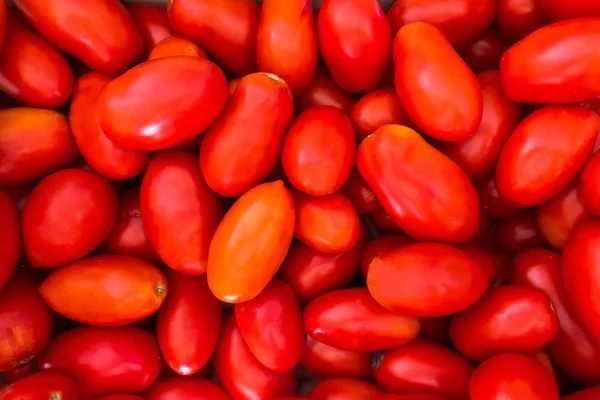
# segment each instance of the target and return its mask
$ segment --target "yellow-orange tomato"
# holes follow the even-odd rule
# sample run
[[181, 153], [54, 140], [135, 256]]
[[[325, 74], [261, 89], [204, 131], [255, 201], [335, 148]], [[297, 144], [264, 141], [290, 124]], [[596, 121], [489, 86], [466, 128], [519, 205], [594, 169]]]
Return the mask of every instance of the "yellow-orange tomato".
[[155, 46], [151, 51], [148, 57], [148, 61], [155, 59], [174, 56], [192, 56], [207, 59], [207, 57], [203, 50], [196, 44], [190, 40], [179, 36], [171, 36], [164, 39]]

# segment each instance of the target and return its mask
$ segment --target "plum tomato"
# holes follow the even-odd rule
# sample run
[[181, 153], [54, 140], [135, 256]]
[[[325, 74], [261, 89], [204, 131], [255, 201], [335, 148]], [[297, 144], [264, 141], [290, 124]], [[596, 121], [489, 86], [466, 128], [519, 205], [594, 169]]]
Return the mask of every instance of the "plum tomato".
[[54, 400], [77, 400], [80, 398], [78, 389], [74, 381], [62, 374], [54, 372], [40, 372], [27, 377], [0, 390], [0, 400], [12, 400], [16, 399], [25, 400], [45, 399]]
[[164, 39], [153, 47], [148, 57], [148, 61], [160, 58], [178, 56], [189, 56], [207, 59], [207, 56], [201, 48], [191, 40], [178, 36], [171, 36]]
[[504, 37], [510, 42], [514, 43], [522, 39], [531, 33], [548, 24], [549, 20], [545, 12], [541, 6], [542, 0], [497, 0], [496, 18], [497, 24]]
[[145, 51], [146, 56], [151, 51], [154, 46], [164, 39], [174, 35], [174, 33], [169, 23], [166, 8], [158, 4], [142, 3], [136, 3], [132, 4], [127, 4], [126, 8], [137, 27], [144, 43]]

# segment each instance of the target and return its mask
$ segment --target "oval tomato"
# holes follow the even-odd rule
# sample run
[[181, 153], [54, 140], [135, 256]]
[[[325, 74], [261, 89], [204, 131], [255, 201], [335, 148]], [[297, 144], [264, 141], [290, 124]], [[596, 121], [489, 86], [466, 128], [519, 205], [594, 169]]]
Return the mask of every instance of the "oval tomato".
[[514, 43], [522, 39], [531, 33], [546, 25], [549, 22], [546, 14], [541, 6], [541, 0], [497, 0], [496, 20], [499, 28], [505, 38]]
[[158, 4], [149, 4], [138, 3], [127, 5], [127, 9], [131, 17], [136, 25], [144, 43], [146, 55], [161, 41], [166, 38], [174, 35], [168, 19], [166, 8]]
[[356, 130], [356, 134], [359, 141], [364, 139], [382, 126], [389, 124], [394, 124], [410, 126], [412, 124], [408, 118], [398, 98], [395, 89], [386, 87], [374, 91], [365, 95], [354, 105], [350, 111], [349, 116]]
[[600, 394], [600, 387], [593, 387], [595, 388], [591, 388], [579, 391], [570, 395], [563, 397], [562, 400], [593, 400], [597, 399]]
[[353, 169], [341, 190], [350, 200], [359, 214], [370, 213], [381, 207], [372, 189], [356, 169]]
[[318, 341], [308, 335], [306, 335], [306, 342], [300, 364], [311, 376], [324, 379], [346, 377], [369, 380], [371, 376], [372, 353], [343, 350], [328, 345]]
[[190, 40], [179, 36], [170, 36], [160, 42], [153, 47], [148, 57], [148, 61], [160, 58], [176, 56], [190, 56], [207, 59], [206, 55], [200, 47]]
[[52, 110], [29, 108], [13, 108], [0, 111], [0, 165], [0, 186], [14, 186], [32, 183], [55, 171], [66, 167], [74, 163], [77, 159], [79, 154], [75, 142], [72, 137], [68, 119], [64, 115]]
[[16, 205], [8, 194], [0, 191], [0, 221], [3, 221], [0, 225], [0, 242], [2, 245], [0, 248], [0, 290], [5, 286], [13, 274], [21, 256], [22, 247], [21, 232], [20, 213]]
[[495, 27], [489, 27], [475, 38], [472, 42], [459, 50], [459, 53], [468, 65], [475, 73], [479, 73], [491, 70], [498, 70], [500, 60], [505, 51], [509, 48], [509, 45]]
[[358, 170], [372, 188], [383, 207], [392, 217], [397, 224], [410, 235], [420, 240], [430, 240], [454, 243], [463, 242], [473, 237], [477, 231], [480, 219], [479, 213], [474, 211], [480, 208], [476, 191], [465, 172], [451, 160], [428, 144], [418, 133], [409, 128], [397, 125], [386, 125], [364, 140], [358, 148], [357, 159]]
[[132, 64], [141, 58], [143, 50], [143, 44], [141, 36], [124, 6], [117, 0], [91, 0], [84, 2], [76, 0], [50, 0], [43, 3], [33, 0], [16, 0], [15, 6], [35, 28], [40, 33], [59, 49], [80, 59], [97, 72], [108, 75], [117, 75], [122, 73]]
[[435, 243], [416, 243], [376, 257], [370, 264], [367, 277], [367, 287], [377, 302], [397, 314], [419, 317], [434, 317], [452, 314], [464, 309], [476, 301], [483, 294], [490, 280], [483, 270], [464, 252], [454, 247]]
[[209, 251], [207, 277], [211, 290], [219, 300], [230, 303], [240, 303], [254, 298], [266, 287], [281, 265], [290, 246], [293, 237], [295, 218], [294, 202], [290, 193], [281, 180], [259, 185], [251, 189], [236, 201], [221, 221], [212, 239]]
[[[454, 50], [442, 32], [432, 25], [421, 22], [414, 22], [402, 27], [394, 39], [393, 50], [396, 90], [401, 103], [411, 121], [424, 133], [436, 139], [447, 141], [464, 141], [476, 132], [482, 117], [482, 93], [476, 77], [466, 64]], [[456, 93], [462, 93], [458, 98]]]
[[306, 89], [299, 95], [295, 101], [295, 106], [296, 112], [300, 113], [313, 106], [327, 105], [337, 107], [347, 114], [356, 102], [356, 97], [338, 86], [327, 69], [323, 67], [317, 67], [314, 77]]
[[211, 381], [204, 379], [181, 377], [171, 377], [169, 378], [163, 378], [156, 380], [144, 393], [144, 399], [149, 400], [178, 400], [182, 399], [193, 400], [229, 400], [229, 398], [221, 388]]
[[554, 20], [562, 20], [589, 17], [600, 17], [600, 4], [593, 0], [576, 0], [568, 5], [559, 0], [537, 0], [548, 15]]
[[589, 160], [583, 170], [580, 177], [580, 189], [579, 194], [582, 198], [587, 210], [597, 216], [600, 216], [600, 182], [597, 178], [600, 174], [600, 152], [596, 152]]
[[480, 181], [476, 184], [476, 188], [481, 204], [482, 212], [489, 217], [496, 219], [503, 219], [513, 217], [519, 212], [519, 208], [511, 204], [498, 193], [494, 176], [492, 176]]
[[140, 209], [145, 232], [159, 256], [169, 267], [179, 272], [191, 275], [200, 275], [206, 272], [210, 242], [223, 214], [222, 202], [218, 195], [211, 190], [203, 178], [197, 160], [197, 156], [191, 153], [173, 150], [169, 150], [156, 154], [150, 161], [142, 182], [140, 194]]
[[23, 400], [30, 400], [47, 399], [52, 400], [56, 399], [61, 400], [79, 400], [79, 392], [74, 382], [69, 378], [61, 374], [53, 372], [42, 372], [27, 377], [20, 381], [12, 384], [0, 391], [0, 400], [12, 400], [16, 399]]
[[364, 247], [361, 257], [361, 274], [366, 278], [370, 264], [375, 258], [408, 245], [416, 243], [416, 241], [409, 236], [395, 235], [384, 235], [371, 239]]

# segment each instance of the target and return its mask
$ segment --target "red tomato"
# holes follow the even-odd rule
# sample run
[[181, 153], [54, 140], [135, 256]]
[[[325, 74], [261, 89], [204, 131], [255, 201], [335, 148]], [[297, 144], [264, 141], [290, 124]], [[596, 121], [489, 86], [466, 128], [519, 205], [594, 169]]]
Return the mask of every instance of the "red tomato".
[[492, 176], [480, 181], [476, 184], [476, 188], [481, 204], [481, 208], [483, 213], [488, 216], [495, 219], [503, 219], [513, 217], [519, 212], [519, 208], [511, 204], [498, 193], [494, 176]]
[[562, 269], [560, 256], [548, 250], [538, 249], [532, 249], [519, 254], [514, 258], [510, 270], [510, 283], [535, 287], [543, 291], [551, 300], [559, 322], [558, 332], [546, 348], [546, 350], [554, 362], [573, 379], [582, 384], [589, 385], [600, 383], [600, 350], [593, 343], [573, 314], [562, 279]]
[[299, 364], [312, 376], [325, 379], [346, 377], [369, 380], [371, 376], [371, 372], [372, 354], [370, 353], [342, 350], [328, 345], [318, 341], [307, 335], [306, 340], [306, 345]]
[[[101, 127], [109, 139], [122, 146], [146, 150], [157, 150], [167, 148], [191, 138], [205, 130], [219, 115], [224, 108], [228, 97], [227, 83], [222, 71], [213, 62], [197, 57], [177, 56], [163, 58], [140, 64], [107, 84], [100, 94], [97, 103], [97, 112]], [[156, 97], [157, 92], [162, 95]]]
[[264, 73], [255, 73], [242, 78], [230, 99], [225, 110], [205, 134], [200, 151], [200, 167], [209, 186], [222, 195], [236, 198], [267, 178], [277, 163], [286, 130], [292, 118], [293, 108], [293, 100], [288, 85], [275, 75]]
[[311, 400], [336, 400], [334, 399], [355, 400], [372, 399], [383, 393], [378, 387], [368, 382], [351, 378], [346, 377], [342, 378], [332, 378], [318, 383], [311, 391], [308, 397]]
[[597, 178], [600, 174], [600, 152], [597, 152], [590, 158], [582, 172], [580, 178], [580, 191], [579, 193], [587, 209], [596, 216], [600, 216], [600, 183]]
[[251, 189], [239, 198], [229, 210], [219, 225], [212, 239], [209, 251], [207, 276], [210, 289], [219, 300], [229, 303], [240, 303], [256, 297], [269, 283], [281, 265], [290, 246], [293, 236], [295, 217], [294, 202], [290, 193], [281, 180], [259, 185]]
[[[559, 22], [540, 28], [510, 48], [503, 57], [500, 63], [503, 90], [508, 97], [515, 101], [533, 103], [572, 103], [590, 100], [600, 96], [600, 86], [596, 67], [600, 61], [600, 18], [586, 18]], [[553, 133], [546, 136], [551, 139]], [[571, 45], [575, 42], [576, 46]]]
[[495, 14], [494, 1], [490, 0], [435, 0], [431, 1], [413, 0], [397, 0], [387, 14], [393, 30], [396, 33], [401, 27], [412, 22], [425, 22], [433, 25], [440, 29], [452, 44], [456, 47], [464, 45], [472, 40], [492, 23]]
[[541, 0], [497, 0], [496, 18], [499, 29], [507, 40], [514, 43], [522, 39], [531, 33], [548, 24], [548, 18], [541, 6]]
[[108, 77], [95, 73], [88, 73], [77, 80], [70, 108], [69, 119], [78, 148], [86, 161], [95, 171], [109, 179], [121, 180], [131, 178], [139, 174], [145, 167], [149, 157], [149, 152], [120, 147], [107, 138], [99, 124], [96, 108], [96, 101], [103, 88], [112, 80]]
[[378, 231], [384, 234], [391, 234], [404, 235], [405, 233], [394, 221], [391, 215], [386, 212], [381, 206], [374, 211], [370, 215], [370, 219], [373, 224]]
[[15, 6], [36, 29], [54, 45], [61, 50], [80, 59], [97, 72], [108, 75], [117, 75], [122, 73], [132, 64], [141, 58], [143, 50], [143, 42], [136, 26], [123, 5], [118, 0], [88, 0], [84, 2], [77, 0], [49, 0], [42, 3], [35, 0], [15, 0]]
[[560, 0], [537, 0], [549, 16], [554, 20], [562, 20], [587, 17], [600, 17], [600, 4], [593, 0], [576, 0], [567, 4]]
[[502, 271], [499, 270], [494, 254], [486, 249], [474, 244], [468, 244], [461, 246], [461, 251], [463, 251], [476, 262], [489, 278], [489, 285], [493, 285], [497, 281], [500, 276]]
[[2, 46], [5, 39], [6, 29], [6, 23], [7, 19], [6, 12], [7, 14], [6, 8], [6, 4], [5, 0], [1, 0], [3, 1], [0, 1], [0, 49], [2, 49]]
[[61, 374], [53, 372], [42, 372], [27, 377], [20, 381], [12, 384], [0, 391], [0, 400], [39, 400], [44, 399], [55, 400], [76, 400], [80, 399], [78, 390], [74, 382], [69, 378]]
[[350, 200], [359, 214], [370, 213], [381, 207], [372, 189], [356, 169], [353, 169], [341, 190]]
[[17, 270], [9, 281], [0, 292], [0, 371], [4, 372], [27, 363], [45, 348], [50, 338], [53, 319], [53, 312], [44, 301], [37, 291], [38, 281], [24, 271]]
[[311, 82], [301, 95], [296, 99], [295, 104], [296, 112], [302, 112], [312, 106], [327, 105], [336, 107], [347, 113], [348, 113], [356, 102], [356, 97], [338, 86], [331, 76], [328, 70], [323, 67], [318, 67], [314, 76]]
[[34, 357], [29, 362], [24, 365], [20, 365], [8, 371], [4, 371], [2, 374], [2, 380], [3, 384], [8, 385], [12, 384], [39, 372], [38, 359]]
[[364, 247], [361, 257], [361, 274], [366, 278], [370, 264], [375, 258], [408, 245], [416, 243], [416, 241], [409, 236], [395, 235], [384, 235], [371, 239]]
[[243, 76], [257, 71], [256, 50], [256, 40], [260, 14], [260, 6], [252, 0], [213, 0], [209, 2], [192, 0], [174, 0], [169, 2], [168, 9], [169, 20], [175, 32], [198, 43], [216, 63], [235, 76]]
[[206, 55], [200, 47], [190, 40], [179, 36], [170, 36], [161, 41], [152, 48], [148, 57], [148, 61], [160, 58], [176, 56], [190, 56], [207, 59]]
[[104, 397], [103, 397], [99, 400], [143, 400], [143, 398], [135, 395], [123, 394], [114, 394], [116, 395], [111, 395]]
[[245, 342], [236, 323], [234, 314], [230, 314], [225, 320], [214, 356], [215, 373], [221, 384], [232, 400], [246, 399], [251, 400], [257, 400], [297, 395], [298, 385], [294, 371], [284, 372], [272, 371], [260, 363], [254, 356]]
[[158, 4], [141, 4], [128, 4], [127, 9], [138, 29], [144, 42], [145, 52], [147, 54], [161, 41], [166, 38], [175, 35], [169, 23], [166, 8]]
[[458, 248], [436, 243], [418, 243], [403, 247], [375, 258], [370, 265], [367, 277], [367, 287], [377, 302], [397, 314], [419, 317], [434, 317], [452, 314], [464, 309], [476, 301], [487, 288], [489, 277], [474, 260]]
[[171, 377], [169, 378], [161, 378], [154, 382], [144, 393], [144, 399], [149, 400], [179, 400], [183, 399], [190, 400], [229, 400], [229, 398], [222, 389], [213, 382], [203, 379], [183, 377]]
[[356, 135], [359, 141], [361, 141], [381, 127], [388, 124], [395, 124], [408, 126], [412, 125], [400, 103], [397, 95], [395, 89], [386, 87], [374, 91], [363, 96], [351, 109], [349, 115], [352, 122], [356, 130]]
[[297, 95], [304, 91], [310, 83], [315, 73], [317, 65], [319, 52], [317, 39], [315, 19], [313, 13], [312, 0], [297, 0], [282, 2], [278, 0], [263, 0], [258, 28], [256, 48], [259, 71], [274, 73], [288, 83], [293, 94]]
[[233, 78], [228, 82], [229, 96], [231, 97], [235, 91], [239, 83], [240, 79], [241, 78]]
[[64, 168], [74, 163], [79, 155], [76, 144], [72, 137], [68, 120], [64, 115], [52, 110], [28, 108], [14, 108], [0, 111], [0, 160], [0, 186], [13, 186], [22, 185], [34, 182], [57, 170]]
[[537, 247], [545, 247], [547, 244], [538, 227], [534, 209], [524, 209], [513, 216], [497, 222], [493, 235], [494, 243], [503, 251], [511, 255], [513, 255], [525, 250]]
[[561, 398], [563, 400], [596, 400], [600, 395], [600, 386], [583, 390]]
[[283, 168], [291, 184], [306, 193], [316, 196], [328, 195], [340, 189], [348, 179], [354, 165], [356, 153], [356, 136], [351, 121], [341, 110], [332, 106], [317, 106], [309, 109], [300, 114], [291, 125], [285, 137], [281, 156]]
[[498, 69], [500, 60], [505, 51], [509, 48], [509, 45], [495, 27], [489, 27], [468, 44], [460, 49], [459, 53], [472, 70], [476, 73], [480, 73], [486, 71]]
[[[464, 141], [476, 132], [482, 118], [482, 93], [476, 77], [466, 64], [455, 51], [442, 32], [432, 25], [421, 22], [414, 22], [402, 27], [394, 39], [393, 48], [396, 90], [401, 103], [411, 121], [424, 133], [436, 139], [447, 141]], [[462, 95], [457, 97], [457, 92]]]
[[506, 353], [488, 359], [478, 366], [473, 373], [469, 385], [469, 392], [471, 400], [496, 400], [501, 398], [537, 400], [559, 400], [559, 394], [555, 379], [550, 371], [537, 361], [528, 356], [514, 353]]
[[442, 396], [450, 400], [463, 400], [468, 398], [468, 390], [469, 378], [474, 368], [470, 362], [457, 353], [435, 342], [420, 338], [400, 347], [386, 351], [375, 357], [373, 365], [373, 373], [376, 383], [389, 393], [400, 394], [429, 394]]
[[482, 89], [483, 103], [483, 115], [479, 126], [474, 134], [466, 140], [458, 142], [442, 142], [436, 147], [458, 164], [469, 176], [474, 182], [493, 174], [499, 155], [506, 141], [521, 120], [521, 106], [505, 97], [500, 84], [500, 75], [498, 71], [486, 71], [476, 76]]
[[423, 395], [418, 394], [416, 395], [404, 395], [406, 396], [400, 395], [387, 394], [377, 398], [377, 400], [447, 400], [439, 396], [423, 394]]
[[0, 221], [3, 221], [0, 225], [0, 243], [3, 243], [0, 247], [0, 290], [6, 285], [13, 273], [20, 259], [22, 250], [21, 235], [20, 213], [17, 207], [9, 195], [0, 190]]
[[109, 183], [103, 178], [91, 172], [77, 169], [65, 169], [50, 175], [40, 182], [31, 193], [24, 208], [22, 216], [23, 241], [26, 254], [32, 266], [40, 268], [52, 268], [78, 259], [88, 254], [99, 246], [111, 231], [116, 221], [118, 210], [118, 200]]
[[446, 317], [424, 318], [420, 319], [421, 328], [419, 333], [419, 337], [430, 339], [436, 342], [441, 344], [448, 345], [451, 343], [449, 335], [449, 327], [451, 320], [451, 316], [444, 316]]
[[22, 186], [15, 186], [9, 187], [2, 189], [12, 200], [16, 205], [19, 212], [22, 212], [25, 204], [34, 186], [32, 185], [24, 185]]

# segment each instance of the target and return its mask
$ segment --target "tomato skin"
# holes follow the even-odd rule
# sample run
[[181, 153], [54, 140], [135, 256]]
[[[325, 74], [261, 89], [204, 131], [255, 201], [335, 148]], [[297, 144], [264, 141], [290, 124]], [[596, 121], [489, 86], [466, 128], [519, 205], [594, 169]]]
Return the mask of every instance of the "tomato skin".
[[487, 216], [496, 219], [503, 219], [513, 217], [518, 213], [520, 209], [507, 201], [498, 193], [494, 176], [493, 175], [480, 181], [476, 184], [476, 188], [481, 204], [482, 213]]
[[369, 267], [371, 263], [375, 258], [408, 245], [416, 243], [416, 241], [409, 236], [397, 235], [384, 235], [371, 239], [364, 247], [361, 257], [361, 272], [363, 277], [367, 277]]
[[500, 277], [502, 271], [499, 270], [498, 265], [495, 258], [493, 253], [477, 245], [473, 244], [468, 244], [461, 246], [461, 251], [463, 251], [476, 262], [489, 278], [489, 286], [494, 285]]
[[256, 297], [269, 283], [283, 262], [292, 241], [296, 216], [292, 196], [281, 180], [259, 185], [251, 189], [236, 201], [225, 215], [214, 234], [209, 249], [207, 278], [211, 291], [219, 300], [229, 303], [240, 303]]
[[595, 387], [593, 388], [585, 389], [564, 397], [560, 399], [562, 400], [593, 400], [597, 399], [600, 394], [600, 387]]
[[24, 400], [53, 399], [68, 400], [79, 400], [79, 394], [75, 383], [69, 378], [61, 374], [53, 372], [42, 372], [27, 377], [20, 381], [12, 384], [0, 391], [0, 400], [11, 400], [15, 399]]
[[[51, 0], [41, 3], [34, 0], [16, 0], [15, 5], [24, 16], [45, 38], [59, 49], [80, 59], [94, 70], [102, 74], [114, 76], [122, 73], [132, 64], [141, 58], [143, 50], [142, 38], [126, 9], [120, 2], [113, 0], [92, 0], [81, 3], [77, 0]], [[102, 36], [96, 33], [103, 32]]]
[[383, 352], [380, 356], [375, 358], [373, 365], [373, 373], [376, 383], [388, 393], [407, 395], [412, 394], [427, 394], [443, 396], [449, 400], [463, 400], [468, 398], [468, 390], [469, 378], [474, 368], [469, 361], [457, 353], [437, 343], [427, 339], [419, 338], [403, 346]]
[[215, 0], [207, 2], [199, 2], [195, 0], [173, 0], [168, 7], [168, 14], [171, 25], [175, 32], [196, 42], [219, 65], [234, 75], [240, 77], [257, 71], [256, 50], [256, 41], [260, 15], [260, 5], [250, 0]]
[[451, 316], [444, 316], [446, 317], [424, 318], [420, 319], [421, 328], [419, 333], [419, 337], [431, 340], [444, 345], [448, 345], [451, 343], [449, 335], [449, 327], [451, 320]]
[[277, 163], [286, 130], [292, 119], [293, 101], [288, 85], [275, 75], [264, 73], [255, 73], [241, 78], [224, 111], [204, 135], [200, 151], [200, 167], [209, 186], [219, 194], [229, 197], [238, 197], [267, 178]]
[[140, 210], [145, 232], [157, 253], [169, 267], [179, 272], [190, 275], [201, 275], [207, 271], [208, 250], [210, 242], [223, 214], [222, 200], [209, 187], [202, 176], [197, 160], [197, 156], [191, 153], [174, 150], [168, 150], [156, 154], [150, 161], [142, 182], [140, 194]]
[[525, 355], [514, 353], [505, 353], [493, 357], [480, 364], [474, 371], [469, 384], [469, 392], [471, 400], [495, 400], [503, 396], [507, 398], [537, 400], [559, 400], [559, 393], [555, 380], [551, 372], [535, 359]]
[[136, 25], [144, 43], [145, 54], [147, 54], [161, 41], [166, 38], [175, 35], [169, 23], [167, 12], [165, 7], [157, 4], [146, 4], [140, 3], [138, 4], [128, 4], [126, 7], [131, 17]]
[[139, 328], [131, 326], [123, 327], [83, 327], [72, 329], [53, 338], [50, 344], [40, 356], [40, 370], [45, 371], [54, 371], [70, 376], [77, 383], [82, 395], [99, 396], [115, 393], [136, 393], [146, 389], [159, 375], [161, 364], [158, 350], [154, 337], [149, 333]]
[[[440, 30], [432, 25], [421, 22], [414, 22], [402, 27], [394, 39], [393, 52], [396, 90], [401, 103], [411, 121], [422, 131], [433, 138], [445, 141], [464, 141], [476, 132], [482, 117], [483, 106], [481, 89], [474, 74], [456, 52]], [[459, 98], [455, 97], [458, 92], [463, 95]], [[425, 81], [431, 82], [426, 85], [421, 84]]]
[[154, 382], [144, 393], [144, 399], [149, 400], [177, 400], [181, 399], [196, 400], [227, 400], [229, 399], [223, 390], [213, 382], [205, 379], [182, 377], [171, 377], [169, 378], [161, 378]]
[[486, 71], [498, 69], [500, 60], [505, 51], [509, 48], [509, 45], [495, 27], [489, 27], [468, 44], [460, 49], [459, 53], [472, 70], [476, 73], [481, 73]]
[[[213, 62], [197, 57], [175, 56], [162, 58], [139, 64], [106, 85], [100, 94], [97, 103], [97, 111], [100, 125], [109, 139], [117, 145], [144, 150], [158, 150], [167, 148], [185, 141], [205, 130], [219, 115], [224, 108], [228, 97], [228, 86], [223, 72]], [[161, 92], [162, 96], [152, 96], [148, 94]], [[199, 114], [198, 109], [204, 110]]]
[[377, 302], [396, 314], [423, 318], [449, 315], [464, 309], [476, 301], [487, 288], [489, 277], [474, 260], [458, 248], [436, 243], [418, 243], [412, 245], [408, 245], [375, 258], [370, 265], [367, 277], [367, 287]]
[[395, 124], [409, 126], [412, 124], [401, 105], [394, 88], [385, 87], [368, 93], [355, 103], [350, 111], [349, 116], [355, 128], [358, 141], [361, 141], [381, 127], [388, 124]]
[[234, 314], [231, 314], [225, 318], [218, 343], [213, 357], [216, 375], [224, 389], [232, 400], [240, 400], [244, 399], [256, 400], [297, 395], [298, 385], [294, 371], [284, 372], [278, 372], [270, 370], [259, 362], [252, 353], [244, 340], [236, 323]]
[[439, 396], [433, 395], [429, 395], [425, 394], [421, 395], [417, 394], [418, 395], [405, 395], [407, 396], [399, 395], [387, 394], [377, 398], [379, 399], [377, 400], [445, 400], [445, 399]]
[[[503, 89], [507, 97], [515, 101], [530, 103], [575, 103], [590, 100], [600, 96], [600, 86], [594, 73], [596, 65], [600, 62], [599, 50], [600, 18], [584, 18], [582, 19], [562, 21], [540, 28], [510, 48], [504, 55], [500, 63], [500, 67]], [[573, 40], [577, 42], [579, 46], [572, 46]]]
[[0, 1], [0, 50], [2, 49], [3, 43], [5, 39], [6, 33], [7, 11], [6, 2], [4, 1]]
[[297, 98], [295, 102], [296, 112], [302, 112], [313, 106], [326, 105], [337, 107], [346, 113], [348, 113], [356, 102], [354, 95], [339, 87], [325, 67], [319, 66], [316, 70], [314, 77], [308, 86]]
[[123, 394], [114, 394], [116, 395], [111, 395], [103, 397], [99, 400], [144, 400], [140, 397], [135, 395]]
[[547, 243], [541, 233], [538, 226], [534, 209], [529, 208], [521, 210], [515, 215], [506, 219], [498, 221], [494, 229], [493, 236], [493, 240], [500, 249], [508, 254], [513, 255], [525, 250], [537, 247], [546, 247]]
[[205, 53], [200, 47], [190, 40], [179, 36], [170, 36], [161, 41], [152, 48], [148, 57], [148, 61], [160, 58], [176, 56], [191, 56], [204, 59], [208, 59]]
[[320, 342], [308, 335], [306, 337], [306, 344], [299, 364], [312, 376], [325, 379], [347, 377], [352, 378], [369, 380], [371, 377], [371, 372], [372, 354], [339, 349]]
[[52, 110], [29, 108], [13, 108], [0, 111], [0, 159], [4, 159], [0, 166], [0, 186], [16, 186], [32, 183], [55, 171], [66, 167], [76, 161], [79, 154], [72, 136], [68, 120], [64, 115]]
[[9, 385], [19, 381], [27, 377], [39, 372], [38, 359], [34, 357], [29, 362], [24, 365], [20, 365], [8, 371], [4, 371], [2, 374], [2, 380], [4, 385]]
[[572, 3], [567, 5], [559, 0], [538, 0], [541, 6], [550, 17], [553, 20], [564, 20], [577, 18], [594, 17], [600, 17], [600, 4], [592, 0], [577, 0]]
[[371, 213], [381, 207], [372, 189], [360, 174], [356, 168], [354, 168], [341, 190], [350, 200], [359, 214]]
[[383, 393], [378, 387], [368, 382], [351, 378], [345, 377], [343, 378], [334, 378], [326, 380], [320, 382], [313, 388], [308, 397], [311, 400], [334, 400], [338, 399], [353, 400], [372, 399]]
[[503, 35], [509, 42], [514, 43], [522, 39], [533, 32], [548, 24], [549, 20], [541, 5], [543, 1], [537, 0], [497, 0], [496, 20], [499, 28]]
[[401, 235], [405, 233], [394, 221], [391, 215], [385, 211], [381, 206], [374, 211], [370, 215], [370, 219], [373, 224], [378, 231], [384, 234], [396, 234]]
[[7, 193], [0, 191], [0, 221], [3, 221], [0, 225], [0, 242], [2, 245], [0, 248], [0, 290], [5, 286], [13, 274], [20, 259], [22, 250], [21, 231], [20, 212], [13, 200]]
[[589, 160], [583, 170], [580, 177], [580, 187], [579, 194], [582, 198], [587, 210], [597, 216], [600, 216], [600, 183], [597, 178], [600, 173], [600, 153], [595, 153]]

